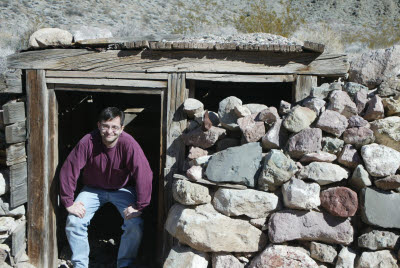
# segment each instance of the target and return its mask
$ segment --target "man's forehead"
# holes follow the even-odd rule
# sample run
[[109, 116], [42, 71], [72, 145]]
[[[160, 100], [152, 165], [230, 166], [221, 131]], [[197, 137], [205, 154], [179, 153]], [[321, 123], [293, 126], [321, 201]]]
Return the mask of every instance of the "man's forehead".
[[103, 120], [99, 123], [105, 124], [104, 123], [116, 124], [120, 125], [121, 124], [121, 120], [119, 116], [116, 117], [112, 119], [106, 120], [107, 121]]

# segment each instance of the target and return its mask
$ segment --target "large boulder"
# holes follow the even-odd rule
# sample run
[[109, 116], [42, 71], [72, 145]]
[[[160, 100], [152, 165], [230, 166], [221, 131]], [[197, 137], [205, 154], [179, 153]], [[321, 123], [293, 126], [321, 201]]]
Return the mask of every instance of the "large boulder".
[[270, 219], [268, 225], [268, 229], [269, 237], [272, 243], [281, 243], [294, 240], [307, 240], [348, 245], [353, 241], [353, 237], [354, 231], [349, 220], [332, 216], [328, 214], [312, 211], [308, 212], [296, 210], [287, 210], [285, 211], [280, 211], [273, 214]]
[[382, 251], [370, 252], [363, 252], [357, 263], [356, 268], [374, 268], [378, 267], [391, 268], [398, 268], [397, 262], [396, 260], [390, 252], [389, 250], [380, 250]]
[[400, 194], [374, 190], [370, 188], [364, 188], [361, 192], [361, 204], [362, 219], [366, 224], [374, 225], [385, 228], [400, 228], [400, 214], [396, 212], [400, 206]]
[[400, 116], [393, 116], [371, 122], [371, 129], [373, 130], [375, 137], [375, 141], [380, 144], [390, 147], [400, 152]]
[[370, 175], [377, 177], [383, 177], [395, 174], [397, 170], [400, 166], [400, 152], [386, 146], [377, 144], [371, 144], [369, 145], [364, 145], [361, 149], [361, 154], [365, 164], [366, 169]]
[[255, 120], [256, 115], [255, 114], [253, 115], [249, 115], [238, 119], [237, 122], [241, 131], [242, 131], [244, 139], [249, 143], [252, 142], [256, 142], [260, 140], [265, 134], [265, 127], [264, 122], [256, 121]]
[[233, 219], [219, 213], [215, 210], [211, 204], [201, 205], [194, 208], [189, 208], [179, 204], [174, 204], [170, 210], [166, 222], [165, 227], [168, 232], [182, 243], [186, 244], [195, 249], [206, 252], [255, 252], [264, 248], [266, 244], [267, 240], [263, 232], [246, 221], [238, 219]]
[[38, 48], [42, 48], [50, 46], [63, 46], [63, 45], [67, 46], [72, 44], [73, 38], [72, 34], [65, 30], [64, 30], [57, 28], [43, 28], [38, 30], [31, 35], [29, 39], [29, 46], [31, 47]]
[[216, 182], [231, 182], [253, 187], [255, 186], [255, 177], [260, 165], [262, 157], [262, 149], [259, 143], [249, 143], [244, 145], [230, 148], [216, 153], [212, 156], [208, 163], [205, 174], [209, 180]]
[[343, 136], [343, 140], [344, 140], [346, 144], [351, 144], [355, 146], [356, 148], [360, 148], [364, 145], [372, 143], [375, 139], [373, 131], [371, 129], [364, 127], [356, 127], [354, 128], [349, 128], [344, 131]]
[[163, 268], [207, 268], [209, 260], [208, 254], [203, 252], [197, 251], [189, 247], [185, 246], [174, 246], [170, 251], [168, 256], [166, 260], [163, 265]]
[[282, 245], [270, 245], [253, 259], [247, 268], [279, 268], [294, 267], [298, 267], [319, 268], [318, 264], [311, 258], [309, 256], [305, 250], [299, 247], [295, 247]]
[[273, 191], [291, 178], [295, 173], [297, 169], [295, 162], [284, 154], [282, 151], [273, 149], [265, 156], [263, 161], [262, 168], [260, 175], [258, 179], [258, 189], [265, 191]]
[[232, 96], [231, 96], [222, 100], [219, 104], [218, 114], [220, 119], [221, 125], [225, 128], [230, 130], [234, 130], [238, 128], [237, 121], [238, 117], [236, 113], [235, 112], [235, 106], [240, 106], [242, 105], [242, 101], [236, 97]]
[[200, 113], [204, 111], [204, 104], [198, 100], [193, 98], [187, 98], [183, 104], [183, 109], [189, 118], [194, 118], [195, 114]]
[[228, 216], [238, 216], [245, 215], [251, 218], [266, 218], [271, 212], [275, 211], [278, 207], [278, 203], [279, 199], [277, 195], [270, 193], [250, 189], [242, 190], [219, 188], [214, 195], [213, 202], [214, 208], [221, 213]]
[[397, 76], [400, 66], [400, 46], [397, 45], [386, 49], [381, 49], [369, 51], [364, 53], [358, 57], [352, 60], [350, 65], [349, 76], [349, 81], [355, 82], [369, 87], [371, 89], [375, 88], [381, 84], [383, 80], [393, 77]]
[[285, 207], [296, 209], [308, 210], [312, 209], [316, 209], [320, 204], [320, 188], [319, 184], [315, 183], [307, 183], [301, 180], [293, 178], [282, 186], [282, 193]]
[[209, 189], [205, 186], [195, 183], [190, 182], [186, 180], [175, 180], [172, 185], [172, 191], [174, 199], [178, 202], [184, 205], [195, 205], [207, 203], [211, 202], [211, 197], [209, 193]]
[[297, 133], [304, 129], [309, 127], [316, 117], [316, 113], [312, 110], [306, 107], [296, 106], [298, 107], [293, 108], [289, 114], [283, 122], [283, 126], [289, 131], [292, 132]]
[[311, 179], [315, 181], [320, 185], [325, 185], [336, 182], [340, 181], [343, 179], [348, 179], [349, 175], [348, 171], [340, 166], [335, 164], [322, 162], [313, 162], [306, 166], [302, 169], [298, 175], [302, 179]]
[[317, 152], [321, 150], [322, 133], [321, 129], [317, 128], [309, 128], [303, 130], [289, 138], [287, 148], [289, 155], [293, 158], [300, 159], [304, 155], [308, 153]]

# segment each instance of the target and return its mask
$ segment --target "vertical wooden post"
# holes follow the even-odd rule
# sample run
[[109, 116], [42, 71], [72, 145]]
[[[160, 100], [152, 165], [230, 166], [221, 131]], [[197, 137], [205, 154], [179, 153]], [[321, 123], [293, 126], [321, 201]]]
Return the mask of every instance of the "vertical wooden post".
[[49, 92], [46, 86], [45, 75], [44, 70], [26, 70], [26, 81], [28, 104], [28, 167], [28, 255], [32, 264], [38, 267], [49, 268], [56, 267], [57, 263], [56, 238], [56, 221], [55, 212], [56, 206], [51, 200], [51, 191], [54, 174], [56, 157], [54, 153], [57, 146], [57, 141], [54, 137], [57, 133], [55, 124], [57, 115], [56, 110], [54, 110], [55, 102], [54, 90]]
[[[181, 137], [183, 132], [186, 127], [186, 117], [183, 111], [183, 103], [188, 97], [189, 92], [186, 86], [185, 77], [186, 77], [184, 73], [173, 73], [168, 75], [168, 91], [166, 103], [166, 153], [164, 176], [164, 201], [163, 205], [164, 213], [164, 217], [163, 222], [165, 222], [170, 208], [174, 204], [172, 195], [171, 186], [173, 178], [173, 174], [182, 172], [185, 156], [185, 146]], [[163, 246], [161, 250], [161, 261], [164, 261], [173, 245], [173, 239], [164, 229], [163, 242]]]
[[317, 76], [303, 75], [297, 75], [296, 79], [293, 85], [294, 85], [293, 90], [293, 103], [296, 103], [304, 99], [310, 95], [312, 87], [316, 87], [317, 85]]

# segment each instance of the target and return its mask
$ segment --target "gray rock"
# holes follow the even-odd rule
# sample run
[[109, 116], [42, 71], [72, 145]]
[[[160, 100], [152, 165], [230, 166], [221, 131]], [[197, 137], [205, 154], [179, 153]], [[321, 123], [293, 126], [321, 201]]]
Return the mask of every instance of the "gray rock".
[[267, 240], [262, 231], [253, 226], [246, 221], [237, 219], [230, 218], [219, 213], [209, 204], [196, 206], [195, 208], [188, 208], [179, 204], [174, 204], [170, 210], [166, 222], [165, 227], [168, 232], [182, 243], [186, 244], [195, 249], [206, 252], [255, 252], [260, 250], [265, 247]]
[[356, 148], [360, 148], [364, 145], [366, 145], [374, 142], [375, 138], [373, 132], [373, 131], [368, 128], [364, 127], [358, 127], [356, 128], [349, 128], [344, 131], [343, 135], [343, 139], [345, 143], [354, 145]]
[[344, 141], [340, 139], [336, 138], [328, 137], [323, 137], [322, 140], [322, 151], [327, 152], [332, 154], [336, 154], [342, 151], [342, 149], [344, 145]]
[[262, 110], [257, 116], [256, 120], [262, 121], [268, 124], [272, 124], [276, 122], [277, 120], [281, 120], [280, 119], [277, 109], [274, 107], [269, 107], [269, 108]]
[[400, 206], [400, 194], [396, 193], [391, 193], [382, 191], [378, 191], [370, 188], [364, 188], [361, 192], [361, 204], [362, 220], [367, 224], [379, 226], [385, 228], [400, 228], [400, 214], [393, 212], [397, 211]]
[[253, 259], [247, 268], [276, 268], [295, 267], [299, 267], [318, 268], [318, 264], [305, 252], [305, 250], [299, 247], [295, 247], [282, 245], [270, 245]]
[[346, 129], [348, 125], [348, 121], [346, 117], [335, 111], [330, 110], [326, 110], [326, 111], [322, 113], [317, 122], [316, 127], [317, 127], [328, 133], [335, 135], [336, 137], [340, 137], [342, 134]]
[[25, 215], [25, 209], [24, 205], [22, 205], [13, 209], [10, 210], [10, 208], [9, 203], [5, 200], [8, 200], [8, 197], [4, 196], [0, 197], [0, 216], [20, 216]]
[[281, 243], [294, 240], [304, 240], [319, 241], [327, 243], [342, 244], [349, 245], [353, 240], [353, 236], [354, 230], [350, 223], [349, 219], [338, 218], [331, 215], [313, 211], [308, 212], [295, 210], [288, 210], [276, 212], [270, 218], [268, 226], [269, 238], [272, 243]]
[[255, 121], [255, 119], [256, 115], [251, 115], [243, 117], [242, 117], [237, 120], [239, 127], [242, 132], [243, 136], [248, 143], [252, 142], [256, 142], [260, 140], [265, 134], [265, 127], [264, 122]]
[[317, 152], [321, 150], [322, 131], [318, 128], [308, 128], [310, 129], [305, 129], [296, 134], [289, 138], [288, 143], [287, 149], [289, 154], [292, 158], [297, 158], [297, 159], [301, 158], [304, 154], [310, 153]]
[[197, 251], [191, 248], [186, 246], [182, 246], [178, 245], [179, 246], [175, 246], [171, 249], [167, 258], [163, 265], [163, 268], [183, 268], [190, 267], [203, 268], [207, 268], [209, 260], [208, 254], [203, 252]]
[[187, 98], [183, 104], [183, 109], [189, 118], [194, 118], [195, 114], [200, 113], [204, 111], [204, 104], [198, 100], [193, 98]]
[[240, 106], [242, 105], [242, 101], [234, 96], [230, 96], [222, 100], [219, 104], [218, 114], [220, 119], [221, 125], [225, 128], [226, 128], [230, 130], [234, 130], [238, 128], [237, 122], [238, 116], [236, 115], [235, 110], [234, 111], [235, 106]]
[[315, 98], [324, 99], [326, 99], [333, 90], [332, 88], [328, 87], [312, 87], [311, 90], [310, 95]]
[[370, 100], [367, 104], [367, 109], [363, 117], [365, 120], [370, 121], [371, 121], [384, 118], [384, 107], [381, 98], [377, 95], [374, 96], [374, 97], [370, 99]]
[[343, 91], [335, 90], [330, 95], [329, 99], [329, 103], [327, 107], [328, 110], [332, 110], [338, 112], [343, 115], [347, 118], [349, 118], [354, 115], [357, 115], [358, 111], [356, 105], [351, 99], [347, 93]]
[[354, 97], [354, 101], [356, 105], [358, 113], [358, 114], [362, 114], [364, 111], [369, 100], [368, 99], [368, 92], [362, 91], [358, 91]]
[[190, 146], [190, 145], [206, 149], [213, 146], [219, 139], [223, 138], [226, 134], [226, 130], [224, 129], [212, 126], [209, 130], [205, 131], [202, 130], [201, 127], [195, 129], [187, 133], [182, 135], [182, 138], [185, 144], [185, 145]]
[[335, 90], [342, 90], [343, 88], [343, 83], [341, 82], [334, 82], [330, 84], [329, 87], [330, 89]]
[[193, 165], [198, 166], [206, 166], [211, 158], [213, 156], [211, 155], [205, 155], [207, 156], [202, 156], [194, 159], [189, 162], [189, 163], [192, 167]]
[[293, 178], [282, 186], [282, 191], [284, 203], [285, 207], [296, 209], [308, 210], [317, 208], [320, 204], [320, 186], [316, 183], [305, 183], [304, 181], [297, 179]]
[[263, 104], [259, 104], [251, 103], [252, 104], [248, 104], [242, 105], [245, 107], [249, 109], [252, 115], [253, 114], [257, 114], [266, 109], [268, 109], [268, 107], [267, 106]]
[[311, 179], [315, 181], [320, 185], [325, 185], [336, 182], [340, 181], [343, 179], [347, 179], [349, 175], [347, 170], [343, 168], [338, 165], [330, 163], [318, 162], [313, 162], [306, 166], [302, 169], [299, 174], [299, 178], [306, 179], [306, 178]]
[[320, 152], [305, 154], [299, 161], [302, 163], [308, 163], [316, 161], [317, 162], [326, 162], [330, 163], [336, 160], [337, 158], [337, 156], [336, 155], [321, 151]]
[[239, 118], [251, 115], [251, 111], [248, 108], [241, 105], [238, 105], [234, 107], [235, 114], [236, 114], [238, 118]]
[[383, 177], [395, 174], [400, 165], [400, 152], [386, 146], [373, 143], [375, 144], [365, 145], [361, 148], [361, 154], [365, 164], [366, 169], [370, 175], [377, 177]]
[[399, 236], [392, 232], [387, 231], [373, 230], [366, 233], [365, 233], [358, 237], [358, 246], [360, 247], [367, 248], [371, 250], [393, 249], [394, 249], [395, 246], [399, 238]]
[[172, 185], [172, 193], [175, 200], [180, 203], [184, 205], [196, 205], [203, 204], [211, 202], [211, 197], [209, 193], [209, 189], [205, 186], [195, 183], [190, 182], [186, 180], [175, 180]]
[[325, 263], [333, 263], [337, 255], [337, 253], [336, 249], [332, 246], [316, 242], [311, 242], [310, 245], [310, 250], [311, 256], [312, 258]]
[[109, 29], [97, 27], [83, 25], [72, 29], [71, 33], [72, 33], [74, 38], [74, 42], [76, 42], [89, 39], [112, 38], [113, 37], [112, 33]]
[[380, 179], [375, 180], [374, 183], [379, 189], [386, 190], [395, 190], [399, 188], [400, 188], [400, 175], [393, 175]]
[[15, 219], [12, 217], [0, 217], [0, 233], [1, 233], [5, 232], [10, 234], [15, 228]]
[[350, 117], [348, 120], [348, 128], [364, 127], [369, 128], [370, 128], [370, 123], [361, 117], [357, 115], [354, 116]]
[[241, 263], [237, 258], [230, 254], [224, 253], [213, 253], [212, 256], [212, 268], [244, 268], [244, 264]]
[[371, 186], [372, 185], [369, 174], [364, 168], [362, 165], [358, 165], [355, 169], [350, 180], [349, 181], [350, 185], [354, 186], [357, 190], [359, 190], [365, 187]]
[[399, 116], [400, 114], [400, 94], [394, 97], [386, 98], [381, 99], [387, 116]]
[[298, 106], [293, 108], [286, 118], [285, 118], [283, 122], [283, 126], [289, 131], [292, 132], [297, 133], [304, 129], [308, 128], [315, 119], [316, 117], [316, 113], [310, 109], [306, 107], [305, 107]]
[[371, 128], [373, 131], [376, 139], [375, 139], [377, 143], [390, 147], [400, 152], [400, 116], [393, 116], [382, 119], [371, 122]]
[[250, 189], [242, 190], [219, 188], [215, 194], [212, 203], [215, 209], [221, 213], [227, 216], [239, 216], [243, 215], [247, 216], [251, 218], [256, 218], [267, 217], [271, 212], [275, 211], [278, 207], [278, 203], [279, 199], [277, 195], [260, 191]]
[[389, 250], [381, 250], [383, 251], [369, 252], [363, 252], [357, 263], [356, 268], [374, 268], [378, 267], [391, 268], [398, 268], [397, 262], [396, 260], [390, 252]]
[[352, 82], [348, 82], [344, 84], [343, 90], [347, 92], [351, 97], [353, 97], [355, 96], [357, 92], [361, 91], [368, 92], [368, 88], [360, 84]]
[[262, 147], [265, 149], [276, 149], [284, 147], [288, 139], [288, 133], [286, 129], [282, 126], [282, 122], [284, 122], [280, 119], [278, 119], [267, 132], [263, 138], [262, 136]]
[[354, 264], [356, 256], [355, 252], [347, 247], [343, 247], [338, 255], [338, 256], [335, 268], [354, 268]]
[[348, 168], [353, 169], [357, 167], [358, 165], [362, 163], [362, 161], [360, 155], [359, 155], [357, 150], [354, 146], [350, 144], [346, 144], [342, 150], [338, 157], [338, 162]]
[[253, 187], [255, 186], [255, 177], [258, 169], [259, 169], [262, 156], [262, 149], [259, 143], [249, 143], [244, 145], [227, 149], [214, 154], [209, 162], [205, 173], [208, 179], [215, 182], [231, 182]]
[[400, 79], [399, 79], [396, 77], [388, 77], [390, 78], [386, 79], [379, 85], [378, 90], [378, 94], [382, 97], [394, 96], [398, 94], [400, 94]]
[[224, 138], [218, 141], [217, 140], [216, 147], [216, 151], [218, 152], [226, 149], [232, 147], [239, 146], [240, 144], [240, 140], [233, 138]]
[[291, 108], [291, 104], [283, 100], [281, 100], [279, 108], [279, 114], [282, 115], [286, 115], [290, 112]]
[[262, 164], [262, 169], [258, 179], [258, 189], [265, 191], [274, 191], [278, 187], [290, 179], [295, 173], [297, 169], [295, 162], [284, 154], [282, 151], [273, 149], [266, 155]]
[[71, 45], [73, 40], [73, 38], [72, 34], [65, 30], [64, 30], [57, 28], [43, 28], [38, 30], [31, 35], [29, 39], [29, 47], [40, 48], [49, 47], [47, 46], [52, 46]]
[[312, 110], [318, 115], [324, 110], [326, 102], [322, 99], [318, 98], [307, 98], [303, 100], [302, 105], [303, 106], [308, 108]]

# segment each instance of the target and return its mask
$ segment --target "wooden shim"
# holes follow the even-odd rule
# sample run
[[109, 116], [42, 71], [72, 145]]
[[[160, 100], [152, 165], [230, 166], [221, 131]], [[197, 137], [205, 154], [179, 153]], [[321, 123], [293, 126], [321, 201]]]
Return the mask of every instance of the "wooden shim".
[[179, 179], [186, 180], [196, 183], [198, 183], [206, 185], [216, 186], [225, 188], [238, 189], [247, 189], [247, 187], [243, 185], [236, 184], [222, 183], [216, 183], [205, 179], [201, 179], [195, 180], [189, 178], [183, 175], [178, 174], [174, 174], [173, 178], [175, 179]]
[[201, 51], [197, 50], [189, 51], [165, 51], [145, 50], [141, 51], [129, 50], [113, 50], [100, 53], [77, 49], [53, 49], [49, 50], [34, 51], [17, 54], [8, 57], [8, 67], [28, 69], [71, 70], [110, 72], [125, 72], [162, 73], [185, 72], [228, 73], [281, 74], [297, 74], [327, 76], [345, 76], [350, 68], [346, 55], [342, 54], [290, 53], [255, 52], [241, 51]]
[[109, 79], [100, 79], [78, 78], [49, 78], [45, 81], [48, 83], [60, 84], [83, 85], [87, 85], [110, 86], [114, 86], [121, 87], [119, 86], [128, 87], [151, 88], [167, 88], [167, 83], [163, 81], [136, 80]]
[[71, 91], [92, 92], [97, 92], [116, 93], [137, 94], [142, 94], [157, 95], [161, 94], [162, 90], [163, 89], [136, 89], [138, 88], [132, 89], [133, 88], [127, 89], [122, 89], [122, 87], [114, 88], [116, 87], [96, 86], [92, 86], [88, 85], [88, 86], [73, 85], [55, 84], [55, 90]]
[[25, 142], [21, 142], [21, 143], [12, 144], [7, 146], [7, 148], [1, 148], [0, 151], [0, 164], [10, 166], [26, 161], [26, 157]]
[[213, 81], [222, 82], [240, 82], [259, 83], [292, 82], [294, 81], [294, 75], [250, 75], [228, 74], [223, 74], [201, 73], [186, 73], [186, 79], [199, 80]]
[[311, 88], [317, 86], [317, 76], [299, 75], [298, 75], [296, 79], [296, 81], [293, 85], [293, 95], [292, 93], [293, 98], [293, 102], [296, 103], [306, 98], [310, 95], [311, 91]]
[[22, 93], [22, 73], [20, 69], [14, 69], [12, 70], [8, 70], [5, 74], [3, 79], [0, 78], [0, 93]]
[[9, 125], [5, 127], [5, 139], [8, 144], [21, 142], [26, 140], [26, 122], [24, 121], [20, 122], [17, 122], [13, 124]]
[[12, 191], [10, 191], [10, 208], [12, 209], [17, 207], [27, 202], [27, 184], [22, 184], [24, 185], [21, 185], [12, 189]]
[[148, 80], [168, 80], [168, 74], [164, 73], [138, 73], [104, 72], [93, 72], [71, 71], [54, 71], [48, 70], [50, 71], [46, 71], [46, 78], [92, 78], [115, 79], [125, 79]]
[[26, 222], [24, 221], [18, 225], [12, 234], [11, 253], [12, 256], [18, 256], [21, 251], [21, 250], [25, 250], [26, 246]]
[[3, 108], [3, 123], [6, 124], [11, 124], [17, 122], [26, 120], [25, 119], [25, 103], [23, 102], [17, 102], [13, 101], [7, 103], [2, 106]]
[[319, 53], [323, 53], [325, 48], [325, 45], [313, 42], [307, 41], [305, 41], [303, 47], [303, 49]]
[[17, 207], [27, 202], [27, 166], [26, 162], [23, 162], [10, 167], [10, 171], [9, 175], [10, 181], [10, 208], [12, 209]]

